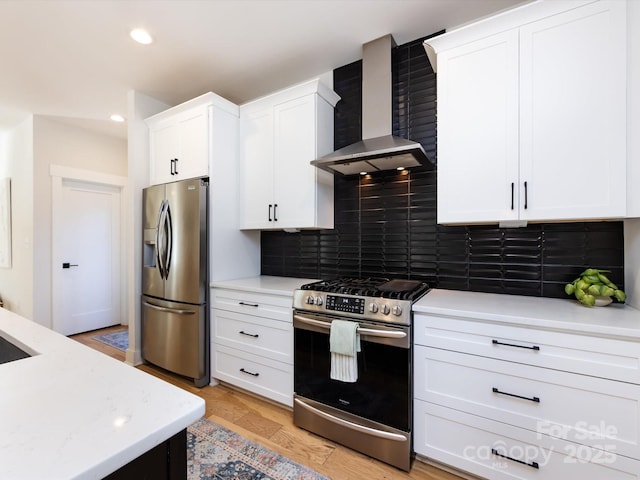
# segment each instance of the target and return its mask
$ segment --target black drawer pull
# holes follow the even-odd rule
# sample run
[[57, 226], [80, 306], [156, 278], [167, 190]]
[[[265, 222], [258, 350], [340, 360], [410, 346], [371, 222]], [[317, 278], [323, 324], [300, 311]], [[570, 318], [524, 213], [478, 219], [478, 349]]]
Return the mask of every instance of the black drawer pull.
[[538, 463], [533, 461], [529, 463], [522, 460], [517, 459], [500, 453], [495, 449], [491, 448], [493, 449], [491, 451], [493, 455], [513, 461], [533, 468], [538, 469], [539, 469], [539, 465]]
[[497, 340], [493, 339], [492, 342], [493, 345], [499, 345], [528, 349], [538, 351], [540, 350], [540, 347], [536, 345], [531, 346], [521, 345], [514, 344], [501, 342]]
[[248, 303], [246, 302], [241, 301], [240, 300], [239, 305], [255, 307], [259, 307], [259, 304]]
[[512, 397], [526, 400], [531, 401], [536, 403], [540, 403], [540, 398], [535, 396], [533, 397], [527, 397], [509, 393], [501, 391], [498, 388], [494, 387], [492, 389], [493, 393], [495, 393]]
[[240, 334], [251, 337], [256, 338], [260, 337], [259, 336], [259, 334], [253, 334], [242, 331], [239, 331]]
[[240, 372], [256, 377], [260, 376], [259, 375], [259, 373], [256, 373], [248, 371], [243, 368], [240, 368]]

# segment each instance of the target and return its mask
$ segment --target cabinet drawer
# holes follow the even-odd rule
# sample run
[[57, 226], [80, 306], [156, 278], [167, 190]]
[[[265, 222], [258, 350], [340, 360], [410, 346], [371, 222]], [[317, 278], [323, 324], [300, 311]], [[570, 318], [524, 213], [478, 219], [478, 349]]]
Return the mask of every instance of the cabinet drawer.
[[473, 474], [493, 480], [532, 479], [541, 480], [554, 480], [572, 478], [584, 480], [639, 480], [640, 462], [617, 454], [613, 451], [599, 450], [515, 427], [426, 402], [415, 400], [415, 416], [414, 445], [417, 453]]
[[547, 434], [598, 448], [607, 445], [614, 447], [617, 453], [640, 459], [640, 386], [480, 357], [420, 346], [415, 346], [415, 396], [419, 399], [486, 417], [543, 434]]
[[293, 291], [290, 296], [284, 296], [250, 292], [214, 288], [211, 292], [211, 298], [212, 308], [259, 316], [292, 323], [292, 313]]
[[213, 374], [214, 378], [224, 381], [253, 393], [260, 395], [289, 406], [293, 406], [293, 369], [291, 365], [232, 349], [221, 345], [213, 345], [212, 348]]
[[525, 328], [440, 316], [417, 314], [414, 321], [415, 329], [415, 344], [433, 347], [570, 372], [640, 384], [640, 344], [631, 341]]
[[293, 362], [293, 328], [291, 324], [267, 318], [216, 309], [212, 309], [212, 324], [213, 340], [219, 345], [223, 345], [290, 364]]

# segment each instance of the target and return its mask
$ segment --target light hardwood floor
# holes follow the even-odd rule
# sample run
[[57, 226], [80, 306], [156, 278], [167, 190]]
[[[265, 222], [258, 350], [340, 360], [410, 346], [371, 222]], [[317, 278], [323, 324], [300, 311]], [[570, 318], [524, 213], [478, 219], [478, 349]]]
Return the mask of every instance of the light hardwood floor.
[[[206, 401], [206, 418], [236, 432], [247, 438], [335, 480], [381, 480], [385, 479], [412, 480], [460, 480], [462, 478], [416, 460], [409, 474], [301, 429], [293, 425], [291, 410], [224, 385], [210, 386], [199, 389], [186, 379], [150, 365], [142, 365], [137, 368], [201, 397]], [[97, 334], [114, 332], [127, 327], [117, 327], [81, 334], [70, 337], [116, 359], [124, 361], [125, 357], [123, 352], [91, 338]]]

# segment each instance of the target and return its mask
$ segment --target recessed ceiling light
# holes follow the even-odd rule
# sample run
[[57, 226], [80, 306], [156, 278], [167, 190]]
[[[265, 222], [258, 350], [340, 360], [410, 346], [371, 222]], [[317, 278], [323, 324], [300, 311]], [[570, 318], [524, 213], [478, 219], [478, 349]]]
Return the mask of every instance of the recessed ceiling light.
[[153, 43], [153, 39], [149, 33], [143, 29], [137, 28], [130, 31], [130, 35], [132, 39], [141, 44], [146, 45]]
[[110, 119], [115, 122], [124, 122], [125, 120], [125, 119], [122, 115], [116, 114], [114, 114], [110, 116]]

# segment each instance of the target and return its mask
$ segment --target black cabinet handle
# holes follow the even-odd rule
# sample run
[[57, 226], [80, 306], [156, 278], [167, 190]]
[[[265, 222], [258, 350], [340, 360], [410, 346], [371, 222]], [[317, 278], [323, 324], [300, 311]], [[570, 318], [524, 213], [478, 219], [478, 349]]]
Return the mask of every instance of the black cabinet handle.
[[514, 182], [511, 182], [511, 210], [514, 210]]
[[239, 305], [255, 307], [259, 307], [259, 304], [249, 303], [241, 301], [240, 300]]
[[260, 376], [259, 375], [259, 373], [250, 372], [250, 371], [243, 369], [245, 368], [240, 368], [240, 372], [256, 377]]
[[272, 221], [271, 210], [273, 205], [271, 204], [269, 204], [268, 209], [268, 221], [270, 222]]
[[525, 181], [524, 184], [525, 202], [524, 200], [524, 209], [527, 209], [528, 205], [528, 194], [527, 181]]
[[255, 338], [259, 338], [259, 334], [253, 334], [242, 331], [239, 331], [240, 334], [251, 337]]
[[276, 204], [274, 204], [273, 214], [274, 220], [275, 221], [277, 221], [277, 209], [278, 205]]
[[536, 345], [531, 346], [521, 345], [514, 344], [510, 343], [501, 342], [497, 340], [493, 339], [492, 342], [493, 345], [499, 345], [513, 347], [527, 349], [538, 351], [540, 350], [540, 347]]
[[177, 166], [178, 159], [176, 158], [177, 159], [172, 159], [170, 160], [171, 166], [171, 175], [178, 175]]
[[539, 465], [538, 463], [533, 461], [529, 463], [522, 460], [517, 459], [500, 453], [495, 449], [492, 448], [491, 453], [496, 456], [510, 460], [536, 469], [539, 469]]
[[510, 393], [501, 391], [498, 388], [494, 387], [492, 389], [493, 393], [495, 393], [503, 395], [512, 397], [527, 400], [536, 403], [540, 403], [540, 398], [535, 396], [533, 397], [528, 397], [522, 396], [515, 394]]
[[71, 264], [67, 262], [65, 262], [62, 264], [62, 268], [65, 269], [69, 269], [67, 268], [79, 266], [78, 264]]

